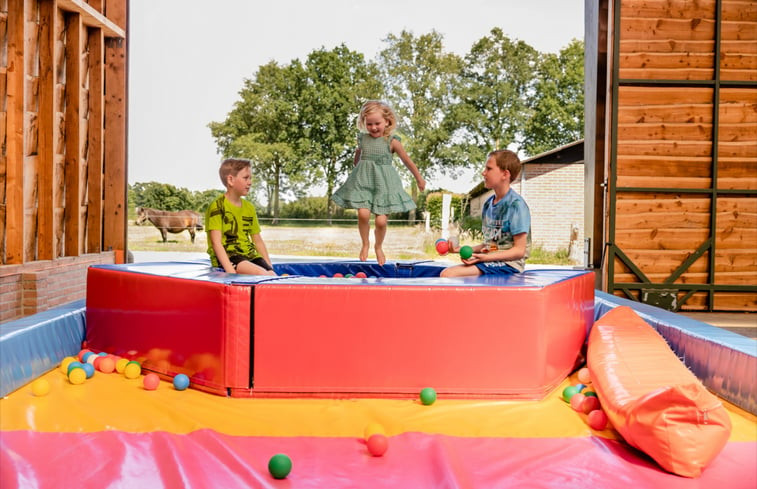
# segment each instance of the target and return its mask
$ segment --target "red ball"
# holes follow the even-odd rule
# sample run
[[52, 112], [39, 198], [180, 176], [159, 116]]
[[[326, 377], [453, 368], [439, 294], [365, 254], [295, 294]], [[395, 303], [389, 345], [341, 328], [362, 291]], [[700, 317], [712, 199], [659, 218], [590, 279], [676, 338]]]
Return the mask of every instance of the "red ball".
[[338, 273], [334, 273], [333, 276], [335, 278], [340, 278], [344, 277], [344, 274], [337, 272]]
[[154, 373], [150, 373], [145, 375], [143, 379], [143, 385], [145, 390], [156, 390], [159, 385], [160, 379], [158, 375]]
[[600, 431], [604, 430], [607, 427], [608, 419], [605, 413], [602, 410], [599, 409], [592, 411], [588, 414], [588, 418], [587, 420], [590, 427], [595, 430]]
[[438, 241], [436, 244], [436, 248], [437, 252], [441, 255], [446, 255], [449, 251], [449, 243], [445, 240], [443, 241]]
[[585, 396], [580, 406], [580, 409], [583, 413], [588, 414], [600, 408], [600, 404], [598, 398], [593, 396]]
[[368, 438], [367, 442], [367, 448], [369, 452], [372, 456], [379, 457], [383, 455], [387, 451], [388, 447], [388, 440], [386, 436], [379, 433], [375, 433]]
[[358, 272], [353, 276], [356, 278], [367, 278], [367, 277], [366, 273], [362, 272]]

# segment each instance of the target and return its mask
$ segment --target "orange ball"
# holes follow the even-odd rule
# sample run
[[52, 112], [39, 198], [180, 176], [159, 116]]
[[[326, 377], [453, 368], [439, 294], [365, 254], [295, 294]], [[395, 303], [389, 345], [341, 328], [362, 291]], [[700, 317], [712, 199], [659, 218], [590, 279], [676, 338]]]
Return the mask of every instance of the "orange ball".
[[591, 383], [591, 377], [590, 372], [588, 368], [584, 367], [579, 370], [577, 376], [580, 383], [586, 384]]
[[150, 373], [145, 375], [143, 381], [143, 385], [146, 390], [155, 390], [159, 387], [160, 379], [158, 375], [154, 373]]
[[383, 455], [387, 451], [388, 447], [388, 440], [386, 436], [379, 433], [377, 433], [370, 436], [366, 442], [369, 453], [373, 456], [378, 457]]
[[98, 364], [98, 368], [101, 372], [106, 373], [112, 373], [115, 369], [115, 361], [110, 357], [102, 357]]

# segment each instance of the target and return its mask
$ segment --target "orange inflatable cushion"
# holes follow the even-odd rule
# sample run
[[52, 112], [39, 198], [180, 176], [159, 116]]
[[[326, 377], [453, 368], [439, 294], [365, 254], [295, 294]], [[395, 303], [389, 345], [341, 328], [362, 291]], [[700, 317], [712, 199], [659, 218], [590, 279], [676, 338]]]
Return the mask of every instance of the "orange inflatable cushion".
[[686, 477], [698, 477], [702, 471], [718, 454], [726, 444], [731, 430], [730, 418], [718, 397], [710, 393], [679, 359], [661, 336], [629, 307], [620, 306], [607, 313], [596, 321], [589, 336], [587, 362], [596, 392], [607, 415], [615, 428], [629, 444], [645, 452], [667, 471]]

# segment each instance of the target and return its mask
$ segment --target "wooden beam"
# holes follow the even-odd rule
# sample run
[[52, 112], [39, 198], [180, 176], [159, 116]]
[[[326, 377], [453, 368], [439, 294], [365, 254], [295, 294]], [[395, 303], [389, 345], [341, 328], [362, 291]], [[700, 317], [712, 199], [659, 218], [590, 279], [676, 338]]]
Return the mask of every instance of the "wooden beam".
[[125, 32], [115, 23], [97, 10], [82, 0], [58, 0], [58, 5], [60, 9], [76, 13], [80, 15], [84, 24], [90, 27], [101, 28], [106, 37], [125, 39]]
[[82, 90], [81, 75], [82, 17], [77, 14], [69, 14], [66, 21], [66, 83], [65, 96], [66, 100], [65, 119], [65, 219], [64, 251], [66, 256], [78, 256], [81, 251], [79, 236], [80, 229], [79, 209], [80, 205], [81, 139], [81, 94]]
[[55, 258], [54, 243], [53, 195], [54, 175], [55, 135], [57, 131], [55, 127], [55, 93], [56, 75], [54, 53], [57, 13], [55, 0], [40, 3], [39, 102], [38, 125], [39, 131], [38, 162], [39, 186], [38, 205], [37, 260], [51, 260]]
[[102, 251], [102, 189], [103, 167], [103, 109], [104, 75], [103, 71], [104, 55], [104, 37], [101, 29], [93, 29], [89, 35], [89, 99], [88, 159], [87, 198], [86, 253], [98, 253]]
[[[103, 211], [103, 251], [122, 250], [126, 253], [127, 243], [127, 208], [126, 204], [127, 164], [126, 139], [127, 129], [127, 43], [123, 40], [107, 39], [105, 43], [105, 99], [104, 169], [103, 192], [104, 196]], [[124, 0], [106, 0], [106, 11], [111, 19], [119, 25], [126, 25], [128, 1]]]
[[25, 64], [24, 34], [26, 13], [25, 0], [8, 0], [8, 11], [17, 14], [8, 16], [7, 31], [6, 132], [6, 217], [5, 264], [19, 264], [24, 262], [24, 249], [23, 245], [24, 225], [23, 191], [24, 125], [24, 101]]

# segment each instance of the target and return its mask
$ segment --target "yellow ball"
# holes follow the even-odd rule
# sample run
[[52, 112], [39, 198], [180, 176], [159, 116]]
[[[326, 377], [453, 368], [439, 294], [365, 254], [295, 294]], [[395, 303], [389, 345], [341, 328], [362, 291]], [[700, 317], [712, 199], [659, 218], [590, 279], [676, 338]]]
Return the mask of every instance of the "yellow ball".
[[31, 387], [33, 395], [39, 397], [47, 395], [51, 389], [49, 382], [45, 379], [37, 379], [32, 383]]
[[367, 425], [364, 431], [364, 439], [366, 440], [375, 434], [379, 434], [386, 435], [384, 427], [378, 423], [374, 422]]
[[125, 358], [120, 358], [116, 363], [116, 371], [119, 373], [124, 373], [125, 366], [129, 363], [129, 360]]
[[69, 364], [74, 361], [78, 361], [78, 359], [72, 356], [68, 356], [63, 359], [60, 366], [60, 369], [62, 373], [67, 374]]
[[82, 368], [78, 367], [72, 369], [68, 376], [69, 380], [72, 384], [77, 385], [82, 384], [86, 379], [86, 371]]
[[141, 373], [141, 366], [136, 363], [128, 363], [124, 369], [124, 374], [127, 379], [135, 379], [139, 377]]

